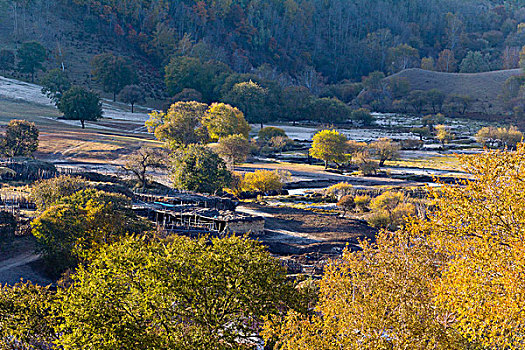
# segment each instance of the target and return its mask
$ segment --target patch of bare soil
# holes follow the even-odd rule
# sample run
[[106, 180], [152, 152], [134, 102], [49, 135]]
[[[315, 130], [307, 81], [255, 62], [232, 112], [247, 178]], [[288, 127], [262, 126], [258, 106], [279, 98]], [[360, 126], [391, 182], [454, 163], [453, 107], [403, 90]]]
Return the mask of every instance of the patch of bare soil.
[[339, 215], [318, 213], [312, 211], [285, 207], [271, 207], [253, 203], [241, 205], [237, 210], [242, 211], [247, 211], [253, 214], [265, 217], [265, 235], [259, 238], [261, 242], [268, 246], [271, 252], [279, 255], [316, 253], [337, 254], [341, 252], [343, 248], [347, 246], [352, 249], [358, 249], [359, 241], [365, 239], [374, 239], [376, 230], [372, 228], [362, 221], [353, 219], [340, 217]]
[[41, 269], [40, 256], [35, 253], [35, 243], [33, 237], [17, 237], [11, 241], [0, 246], [0, 285], [8, 284], [13, 285], [22, 280], [31, 282], [42, 285], [47, 285], [52, 283], [53, 281], [46, 277]]

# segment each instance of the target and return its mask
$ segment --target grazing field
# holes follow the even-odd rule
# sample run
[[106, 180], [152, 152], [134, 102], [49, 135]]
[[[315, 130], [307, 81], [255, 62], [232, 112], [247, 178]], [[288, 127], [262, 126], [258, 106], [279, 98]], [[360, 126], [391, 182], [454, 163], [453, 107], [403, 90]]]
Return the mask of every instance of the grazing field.
[[521, 69], [517, 69], [494, 71], [478, 73], [448, 73], [431, 71], [415, 68], [404, 70], [396, 74], [389, 76], [387, 80], [395, 78], [403, 78], [408, 80], [411, 90], [423, 90], [438, 89], [448, 94], [469, 95], [475, 100], [472, 111], [496, 114], [503, 111], [502, 101], [498, 98], [502, 91], [502, 88], [506, 80], [510, 77], [524, 73]]

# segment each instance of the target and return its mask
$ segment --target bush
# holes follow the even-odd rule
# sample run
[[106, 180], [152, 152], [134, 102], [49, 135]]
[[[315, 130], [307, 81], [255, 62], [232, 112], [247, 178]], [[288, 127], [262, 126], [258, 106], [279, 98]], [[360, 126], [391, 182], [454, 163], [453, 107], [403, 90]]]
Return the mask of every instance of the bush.
[[369, 210], [369, 206], [371, 201], [371, 197], [367, 195], [358, 195], [354, 197], [354, 202], [357, 210], [361, 211], [359, 212], [364, 212]]
[[405, 217], [410, 216], [415, 214], [415, 206], [408, 202], [403, 192], [397, 192], [387, 191], [372, 200], [370, 206], [373, 212], [368, 221], [371, 226], [379, 228], [383, 228], [391, 230], [395, 230], [403, 226]]
[[354, 189], [352, 185], [346, 182], [343, 182], [336, 184], [329, 187], [323, 192], [325, 192], [325, 196], [330, 197], [337, 199], [340, 199], [345, 196], [348, 195], [352, 194], [352, 193]]
[[271, 191], [282, 191], [284, 184], [288, 179], [291, 175], [289, 172], [279, 171], [258, 170], [251, 173], [246, 173], [242, 179], [240, 183], [240, 187], [242, 191], [247, 192], [258, 192], [267, 193]]
[[88, 188], [88, 182], [79, 177], [61, 176], [36, 182], [31, 189], [30, 197], [40, 211], [44, 210], [56, 203], [64, 197], [70, 196], [79, 191]]
[[337, 202], [337, 206], [343, 209], [343, 216], [345, 215], [347, 210], [351, 210], [355, 208], [355, 201], [353, 196], [349, 195], [345, 195]]
[[287, 137], [286, 133], [283, 129], [275, 127], [263, 127], [258, 133], [258, 141], [264, 143], [269, 142], [272, 138], [281, 136], [282, 137]]

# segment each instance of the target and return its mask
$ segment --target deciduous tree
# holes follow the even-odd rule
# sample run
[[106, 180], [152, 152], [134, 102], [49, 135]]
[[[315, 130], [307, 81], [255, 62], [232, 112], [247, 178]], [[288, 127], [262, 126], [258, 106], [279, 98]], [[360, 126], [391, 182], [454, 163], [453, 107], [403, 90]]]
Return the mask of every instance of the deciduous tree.
[[190, 145], [188, 146], [179, 148], [174, 154], [172, 158], [171, 177], [174, 184], [178, 189], [193, 191], [203, 193], [215, 193], [229, 186], [232, 180], [232, 175], [225, 163], [218, 155], [206, 147], [199, 145]]
[[34, 82], [34, 76], [36, 72], [42, 68], [45, 61], [47, 57], [47, 51], [41, 43], [34, 41], [23, 43], [17, 51], [18, 63], [18, 68], [22, 73], [31, 73], [31, 81]]
[[116, 95], [126, 86], [135, 82], [137, 78], [135, 73], [126, 59], [120, 56], [116, 56], [110, 53], [106, 53], [104, 54], [100, 54], [94, 57], [91, 62], [93, 78], [102, 84], [104, 91], [113, 94], [113, 101], [116, 101]]
[[78, 86], [74, 86], [64, 93], [60, 100], [59, 106], [59, 110], [64, 114], [64, 118], [70, 120], [80, 120], [82, 128], [85, 128], [85, 121], [95, 121], [102, 117], [102, 104], [97, 94]]
[[227, 104], [221, 103], [213, 103], [208, 109], [203, 120], [203, 123], [206, 127], [212, 140], [216, 141], [225, 136], [240, 134], [247, 138], [251, 129], [250, 126], [245, 119], [243, 113], [238, 109]]
[[134, 113], [134, 105], [137, 103], [145, 103], [145, 92], [143, 88], [137, 85], [126, 85], [122, 90], [119, 95], [120, 100], [131, 105], [131, 112]]
[[324, 130], [314, 134], [312, 145], [308, 153], [313, 157], [324, 161], [326, 170], [329, 162], [333, 162], [336, 164], [343, 162], [347, 159], [347, 140], [346, 136], [334, 130]]
[[9, 157], [26, 156], [30, 156], [37, 150], [39, 142], [39, 131], [34, 123], [24, 120], [16, 120], [12, 119], [7, 125], [5, 135], [0, 140], [0, 149], [2, 153]]

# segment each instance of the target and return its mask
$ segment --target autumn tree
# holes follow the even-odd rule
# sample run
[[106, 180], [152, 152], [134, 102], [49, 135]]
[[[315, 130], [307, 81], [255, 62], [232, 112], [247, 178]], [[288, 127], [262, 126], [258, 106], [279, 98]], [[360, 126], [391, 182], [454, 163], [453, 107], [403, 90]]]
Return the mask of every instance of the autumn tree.
[[163, 167], [165, 164], [166, 153], [162, 152], [161, 150], [149, 147], [141, 147], [140, 149], [134, 152], [127, 157], [126, 161], [123, 166], [124, 170], [133, 174], [137, 179], [141, 185], [143, 189], [147, 186], [148, 179], [147, 174], [148, 170]]
[[253, 123], [259, 123], [263, 129], [263, 124], [268, 118], [269, 111], [268, 108], [268, 89], [263, 88], [258, 84], [250, 80], [249, 82], [243, 82], [235, 84], [230, 92], [224, 97], [224, 101], [240, 109], [245, 115], [248, 122]]
[[224, 159], [231, 169], [236, 164], [244, 162], [247, 158], [251, 151], [252, 147], [250, 143], [243, 135], [238, 134], [236, 135], [231, 135], [224, 137], [220, 139], [216, 148], [217, 153]]
[[463, 169], [471, 175], [470, 179], [459, 184], [441, 186], [439, 190], [431, 191], [432, 209], [427, 214], [426, 220], [417, 220], [408, 229], [412, 234], [426, 237], [436, 252], [445, 254], [448, 258], [441, 268], [441, 274], [434, 284], [436, 306], [450, 312], [456, 323], [454, 327], [464, 336], [480, 347], [491, 349], [506, 348], [520, 348], [524, 341], [525, 319], [522, 312], [525, 302], [521, 294], [525, 264], [522, 243], [525, 230], [524, 176], [525, 172], [525, 146], [519, 143], [516, 152], [492, 151], [477, 155], [461, 157]]
[[31, 156], [37, 150], [39, 142], [39, 131], [34, 123], [24, 120], [16, 120], [14, 119], [9, 121], [8, 126], [7, 124], [5, 135], [0, 138], [0, 152], [11, 158], [21, 156]]
[[55, 204], [63, 198], [70, 196], [77, 192], [88, 188], [88, 182], [80, 177], [75, 177], [63, 175], [38, 181], [33, 184], [31, 188], [30, 198], [33, 203], [35, 203], [38, 210], [43, 211], [51, 206]]
[[464, 350], [468, 342], [455, 331], [453, 322], [448, 311], [433, 306], [433, 283], [440, 275], [439, 265], [445, 260], [442, 255], [436, 253], [425, 240], [411, 240], [409, 235], [390, 234], [382, 232], [377, 235], [374, 245], [366, 240], [361, 243], [362, 252], [354, 252], [345, 250], [341, 259], [331, 261], [326, 267], [322, 278], [319, 283], [319, 299], [312, 313], [307, 316], [291, 310], [283, 317], [277, 316], [269, 317], [265, 324], [263, 335], [267, 342], [276, 342], [278, 349], [298, 350], [307, 349], [338, 350], [343, 349], [363, 349], [367, 350], [386, 349], [400, 350], [407, 349], [419, 349]]
[[66, 73], [60, 69], [52, 69], [45, 74], [40, 81], [40, 83], [42, 86], [42, 93], [44, 94], [54, 102], [56, 106], [58, 106], [61, 98], [64, 93], [71, 88], [71, 84], [68, 77]]
[[457, 61], [455, 58], [454, 54], [451, 50], [447, 49], [446, 49], [442, 51], [441, 51], [438, 58], [437, 63], [437, 69], [442, 72], [455, 72], [457, 68]]
[[137, 218], [131, 209], [131, 201], [125, 196], [89, 189], [84, 189], [76, 192], [70, 196], [61, 198], [56, 204], [47, 208], [32, 223], [32, 232], [37, 241], [38, 251], [42, 255], [48, 272], [56, 276], [85, 259], [88, 252], [100, 245], [110, 243], [123, 235], [144, 232], [148, 227], [144, 220]]
[[284, 184], [288, 181], [291, 176], [290, 172], [282, 171], [256, 170], [257, 171], [245, 173], [242, 178], [239, 186], [242, 191], [249, 192], [257, 192], [268, 193], [272, 191], [276, 191], [280, 192], [283, 188]]
[[240, 134], [247, 138], [251, 129], [244, 117], [244, 114], [238, 109], [227, 104], [221, 103], [213, 103], [206, 112], [203, 120], [203, 124], [207, 129], [211, 139], [217, 141], [221, 138], [226, 136]]
[[379, 160], [379, 166], [382, 167], [387, 160], [393, 160], [400, 156], [399, 155], [400, 145], [387, 138], [380, 138], [380, 139], [370, 144], [370, 148], [374, 151], [377, 156]]
[[143, 88], [138, 85], [132, 85], [127, 85], [120, 91], [119, 98], [123, 102], [131, 105], [131, 112], [134, 113], [134, 105], [137, 103], [145, 103], [145, 92]]
[[51, 344], [56, 340], [57, 336], [54, 329], [55, 323], [51, 313], [50, 305], [55, 299], [54, 294], [51, 290], [50, 286], [45, 287], [36, 285], [29, 282], [20, 282], [12, 286], [4, 285], [0, 285], [0, 348], [5, 349], [14, 349], [18, 348], [35, 349], [43, 349], [51, 347]]
[[45, 61], [47, 57], [47, 51], [44, 46], [40, 43], [36, 41], [32, 41], [23, 43], [17, 51], [18, 63], [18, 69], [22, 72], [31, 74], [31, 82], [34, 82], [34, 76], [36, 72], [42, 68]]
[[116, 101], [117, 94], [126, 86], [134, 83], [137, 78], [127, 59], [120, 56], [116, 56], [110, 53], [96, 55], [91, 62], [93, 78], [101, 84], [105, 92], [112, 93], [113, 95], [113, 101]]
[[261, 129], [260, 129], [258, 133], [258, 141], [261, 143], [265, 143], [269, 142], [272, 138], [277, 137], [287, 137], [285, 130], [282, 129], [277, 127], [265, 127]]
[[206, 111], [208, 107], [206, 104], [195, 102], [175, 102], [166, 113], [154, 111], [150, 114], [150, 118], [146, 123], [149, 132], [153, 132], [158, 140], [166, 143], [168, 147], [173, 149], [182, 146], [195, 143], [202, 143], [207, 141], [209, 137], [207, 128], [203, 124]]
[[102, 349], [189, 349], [206, 350], [243, 349], [253, 346], [253, 335], [257, 334], [265, 316], [278, 314], [296, 304], [298, 294], [286, 276], [286, 272], [278, 260], [272, 257], [261, 244], [254, 240], [238, 237], [192, 239], [182, 236], [173, 235], [168, 241], [144, 240], [138, 237], [126, 238], [114, 244], [103, 247], [86, 266], [80, 266], [72, 277], [71, 286], [58, 292], [57, 314], [60, 322], [56, 328], [57, 339], [56, 344], [66, 350], [91, 348]]
[[65, 92], [60, 99], [59, 110], [64, 114], [64, 118], [70, 120], [80, 120], [82, 128], [85, 128], [85, 121], [95, 121], [102, 117], [103, 112], [102, 109], [102, 104], [97, 94], [78, 86], [74, 86]]
[[430, 71], [434, 71], [436, 67], [435, 68], [435, 63], [433, 58], [431, 57], [425, 57], [421, 59], [421, 69], [422, 69]]
[[312, 145], [309, 151], [310, 155], [315, 158], [324, 161], [326, 170], [328, 167], [328, 163], [332, 162], [336, 164], [344, 162], [347, 158], [346, 154], [347, 152], [347, 146], [346, 144], [347, 140], [346, 136], [335, 130], [322, 130], [314, 135]]
[[437, 140], [441, 142], [442, 146], [442, 148], [443, 146], [454, 138], [454, 136], [449, 127], [445, 125], [439, 124], [441, 125], [436, 125], [434, 128], [435, 132], [435, 136]]
[[343, 209], [343, 216], [347, 215], [346, 214], [346, 211], [351, 210], [355, 208], [355, 204], [354, 197], [351, 195], [346, 195], [342, 197], [341, 197], [337, 203], [337, 206]]
[[225, 163], [218, 155], [205, 146], [199, 145], [191, 145], [177, 149], [171, 159], [171, 178], [175, 186], [179, 189], [193, 191], [203, 193], [216, 193], [229, 186], [232, 180], [232, 175]]

